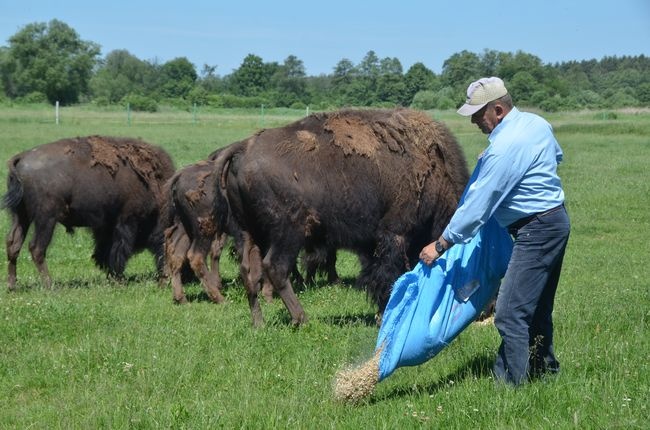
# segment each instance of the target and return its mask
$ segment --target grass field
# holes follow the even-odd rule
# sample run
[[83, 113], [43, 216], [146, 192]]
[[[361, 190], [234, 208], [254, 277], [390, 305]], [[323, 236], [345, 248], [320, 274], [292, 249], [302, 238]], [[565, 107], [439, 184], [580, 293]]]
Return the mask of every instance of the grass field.
[[[173, 306], [170, 289], [155, 284], [152, 257], [144, 252], [129, 261], [126, 284], [111, 283], [91, 262], [92, 246], [89, 235], [81, 229], [69, 236], [59, 226], [47, 256], [55, 287], [50, 291], [42, 289], [25, 245], [18, 265], [18, 291], [6, 291], [6, 259], [0, 260], [0, 429], [188, 428], [403, 429], [417, 428], [598, 429], [650, 428], [650, 270], [647, 263], [650, 233], [650, 112], [559, 112], [548, 116], [566, 155], [560, 169], [572, 223], [572, 232], [555, 306], [556, 350], [563, 367], [560, 376], [513, 389], [495, 384], [489, 373], [500, 338], [493, 326], [472, 325], [436, 357], [422, 366], [398, 369], [393, 376], [380, 383], [369, 401], [353, 406], [335, 402], [331, 397], [334, 373], [343, 366], [370, 358], [378, 331], [373, 322], [374, 308], [365, 300], [365, 294], [348, 286], [359, 270], [356, 259], [345, 252], [339, 253], [338, 271], [349, 283], [309, 286], [298, 295], [311, 321], [299, 329], [290, 328], [288, 314], [279, 300], [262, 306], [267, 325], [258, 330], [251, 329], [249, 309], [234, 264], [226, 258], [222, 266], [228, 304], [218, 306], [203, 300], [198, 283], [188, 286], [190, 305]], [[0, 107], [0, 177], [6, 178], [6, 160], [19, 151], [64, 137], [98, 134], [139, 137], [168, 149], [179, 168], [199, 160], [218, 147], [248, 136], [262, 127], [280, 126], [303, 116], [305, 111], [217, 111], [194, 114], [170, 110], [148, 115], [78, 107], [61, 109], [60, 123], [55, 125], [53, 108]], [[471, 168], [486, 139], [469, 121], [450, 112], [431, 112], [432, 116], [447, 123], [462, 144]], [[0, 232], [4, 238], [10, 226], [6, 212], [0, 213]]]

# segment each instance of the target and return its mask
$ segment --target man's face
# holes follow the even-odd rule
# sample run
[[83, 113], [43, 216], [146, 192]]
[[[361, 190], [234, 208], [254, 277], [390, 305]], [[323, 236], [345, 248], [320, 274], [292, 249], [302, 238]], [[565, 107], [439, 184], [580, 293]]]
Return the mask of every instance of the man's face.
[[471, 122], [477, 125], [481, 130], [485, 134], [490, 134], [492, 131], [499, 123], [502, 118], [498, 113], [502, 110], [500, 106], [490, 103], [471, 116]]

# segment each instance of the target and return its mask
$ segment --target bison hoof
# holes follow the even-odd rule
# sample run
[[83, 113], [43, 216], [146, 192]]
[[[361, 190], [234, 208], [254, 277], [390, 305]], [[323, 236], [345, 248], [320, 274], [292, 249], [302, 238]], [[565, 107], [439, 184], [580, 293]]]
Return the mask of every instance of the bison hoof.
[[225, 298], [220, 294], [208, 294], [208, 297], [210, 301], [216, 304], [222, 304], [226, 302]]
[[293, 327], [298, 327], [307, 323], [308, 321], [307, 315], [303, 313], [298, 316], [293, 318], [292, 319], [291, 323]]
[[185, 304], [189, 303], [188, 302], [187, 298], [184, 296], [179, 298], [174, 298], [173, 300], [174, 304], [180, 305]]
[[377, 312], [375, 315], [375, 321], [377, 326], [380, 327], [381, 327], [382, 324], [383, 314], [382, 312]]

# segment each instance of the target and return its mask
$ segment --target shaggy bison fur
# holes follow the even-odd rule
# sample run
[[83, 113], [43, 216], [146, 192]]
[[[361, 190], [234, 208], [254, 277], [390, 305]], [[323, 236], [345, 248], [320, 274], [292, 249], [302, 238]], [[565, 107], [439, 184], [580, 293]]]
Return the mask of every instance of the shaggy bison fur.
[[249, 266], [242, 269], [251, 273], [247, 287], [254, 325], [262, 324], [261, 310], [257, 298], [261, 279], [257, 272], [263, 272], [283, 300], [295, 325], [307, 320], [304, 311], [293, 290], [289, 276], [300, 250], [345, 248], [355, 252], [363, 263], [357, 283], [365, 288], [381, 314], [386, 306], [393, 282], [417, 262], [420, 249], [439, 235], [455, 210], [469, 176], [462, 150], [449, 130], [423, 113], [405, 109], [391, 110], [351, 110], [314, 114], [284, 127], [264, 130], [227, 148], [216, 159], [216, 171], [220, 173], [220, 192], [215, 200], [226, 199], [245, 236], [245, 250], [260, 254], [262, 270]]
[[95, 244], [93, 258], [97, 265], [111, 275], [118, 277], [122, 276], [128, 259], [137, 251], [148, 249], [156, 256], [159, 271], [162, 265], [163, 235], [158, 221], [162, 185], [174, 172], [173, 159], [162, 149], [139, 140], [124, 138], [91, 136], [65, 139], [42, 145], [14, 156], [8, 162], [8, 189], [1, 204], [11, 212], [12, 225], [6, 239], [8, 262], [8, 287], [11, 291], [16, 285], [16, 265], [18, 256], [30, 226], [34, 223], [34, 232], [29, 247], [34, 262], [46, 287], [51, 287], [51, 280], [46, 261], [46, 251], [51, 241], [56, 224], [61, 223], [70, 234], [75, 226], [91, 228]]

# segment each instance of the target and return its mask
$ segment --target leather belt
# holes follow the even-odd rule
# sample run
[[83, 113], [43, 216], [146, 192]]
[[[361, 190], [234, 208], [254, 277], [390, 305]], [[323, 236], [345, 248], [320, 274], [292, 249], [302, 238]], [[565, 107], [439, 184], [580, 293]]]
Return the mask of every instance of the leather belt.
[[517, 230], [521, 228], [530, 222], [537, 217], [547, 215], [557, 211], [564, 207], [564, 203], [543, 212], [533, 214], [520, 219], [514, 222], [506, 227], [510, 230]]

